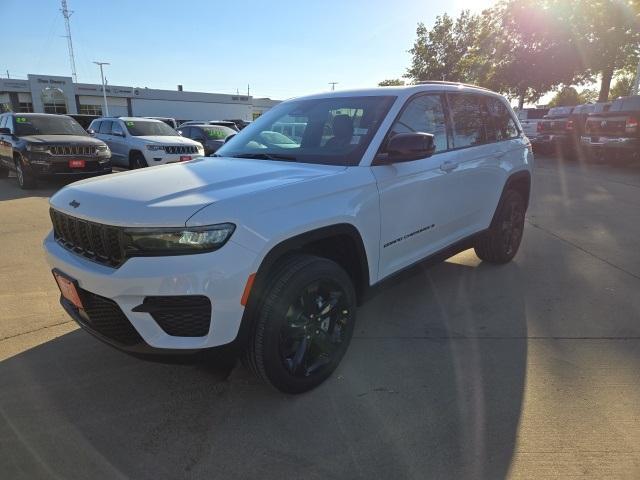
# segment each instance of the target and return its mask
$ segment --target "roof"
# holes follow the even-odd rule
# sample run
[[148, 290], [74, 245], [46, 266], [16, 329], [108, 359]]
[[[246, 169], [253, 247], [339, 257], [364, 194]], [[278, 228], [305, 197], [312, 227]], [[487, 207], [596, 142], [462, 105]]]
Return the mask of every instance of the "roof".
[[335, 97], [366, 96], [386, 96], [388, 95], [406, 98], [411, 96], [416, 93], [434, 91], [466, 91], [493, 95], [503, 97], [500, 94], [482, 87], [452, 82], [430, 81], [414, 85], [400, 86], [378, 87], [366, 89], [359, 89], [332, 91], [294, 98], [296, 100], [305, 99], [315, 99]]

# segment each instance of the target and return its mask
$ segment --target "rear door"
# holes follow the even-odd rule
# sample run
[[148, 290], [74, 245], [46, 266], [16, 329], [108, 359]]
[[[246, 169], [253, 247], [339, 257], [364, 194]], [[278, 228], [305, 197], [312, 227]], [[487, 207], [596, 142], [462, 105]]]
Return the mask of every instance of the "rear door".
[[[6, 135], [0, 135], [0, 164], [7, 166], [11, 157], [11, 146]], [[0, 115], [0, 128], [6, 128], [7, 121], [8, 115]]]

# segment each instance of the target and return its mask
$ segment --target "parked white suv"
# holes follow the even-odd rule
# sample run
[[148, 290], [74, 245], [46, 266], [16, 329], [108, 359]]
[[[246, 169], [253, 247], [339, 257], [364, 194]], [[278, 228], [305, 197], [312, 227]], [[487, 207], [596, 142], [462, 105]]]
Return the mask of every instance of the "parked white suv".
[[183, 137], [175, 130], [162, 121], [155, 119], [131, 117], [121, 117], [117, 118], [100, 118], [92, 121], [88, 130], [93, 136], [105, 142], [112, 151], [112, 164], [132, 168], [138, 168], [190, 160], [204, 155], [204, 147], [198, 142]]
[[[266, 113], [218, 150], [216, 157], [78, 182], [63, 188], [50, 199], [53, 230], [43, 243], [62, 293], [61, 305], [85, 329], [114, 346], [129, 352], [184, 353], [233, 344], [256, 374], [284, 392], [311, 390], [329, 376], [343, 357], [352, 336], [358, 304], [367, 288], [426, 258], [442, 258], [473, 246], [480, 259], [493, 263], [508, 263], [519, 249], [529, 199], [533, 154], [514, 114], [504, 97], [480, 88], [435, 82], [416, 86], [327, 93], [283, 102]], [[294, 146], [270, 143], [275, 124], [306, 124], [301, 140]]]

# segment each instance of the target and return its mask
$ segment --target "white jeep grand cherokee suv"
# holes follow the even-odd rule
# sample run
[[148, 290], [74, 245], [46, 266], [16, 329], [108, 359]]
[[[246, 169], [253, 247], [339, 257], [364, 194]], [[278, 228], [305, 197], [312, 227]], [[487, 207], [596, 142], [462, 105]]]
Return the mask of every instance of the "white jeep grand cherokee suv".
[[[233, 345], [256, 374], [282, 391], [298, 393], [316, 387], [334, 371], [344, 354], [352, 336], [358, 303], [368, 287], [426, 258], [443, 258], [473, 246], [481, 260], [501, 264], [512, 260], [520, 245], [529, 198], [533, 157], [529, 143], [506, 99], [490, 91], [463, 85], [433, 82], [409, 87], [334, 92], [286, 101], [270, 110], [217, 151], [217, 157], [77, 182], [62, 189], [50, 199], [53, 230], [43, 243], [60, 289], [62, 306], [85, 329], [107, 343], [129, 352], [189, 353], [224, 345]], [[284, 123], [305, 124], [304, 132], [295, 145], [270, 142], [275, 125]]]
[[106, 143], [112, 151], [112, 164], [127, 167], [132, 169], [169, 163], [185, 161], [198, 157], [204, 156], [204, 147], [199, 142], [183, 137], [175, 130], [162, 121], [154, 119], [131, 117], [105, 118], [94, 119], [87, 130], [95, 137]]

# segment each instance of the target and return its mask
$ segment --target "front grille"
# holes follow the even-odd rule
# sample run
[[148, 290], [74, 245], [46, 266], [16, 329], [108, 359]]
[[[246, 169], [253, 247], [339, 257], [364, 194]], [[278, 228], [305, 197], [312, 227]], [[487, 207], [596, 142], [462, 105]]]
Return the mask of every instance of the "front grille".
[[53, 209], [49, 209], [54, 231], [54, 236], [57, 242], [68, 250], [102, 264], [115, 268], [122, 264], [125, 259], [122, 236], [122, 232], [119, 228], [86, 221], [67, 215]]
[[180, 146], [165, 146], [164, 149], [166, 153], [171, 154], [193, 154], [197, 153], [197, 147], [195, 146], [187, 146], [184, 145]]
[[156, 296], [146, 297], [143, 304], [133, 309], [133, 311], [149, 313], [167, 335], [183, 337], [198, 337], [208, 335], [211, 319], [211, 303], [208, 297], [199, 295], [187, 295], [185, 296]]
[[138, 344], [144, 341], [137, 331], [129, 321], [115, 301], [78, 288], [79, 293], [84, 309], [84, 315], [80, 312], [79, 317], [80, 321], [88, 328], [97, 332], [102, 335], [119, 343], [128, 346]]
[[52, 155], [61, 156], [93, 156], [97, 154], [97, 145], [53, 145], [48, 149]]

